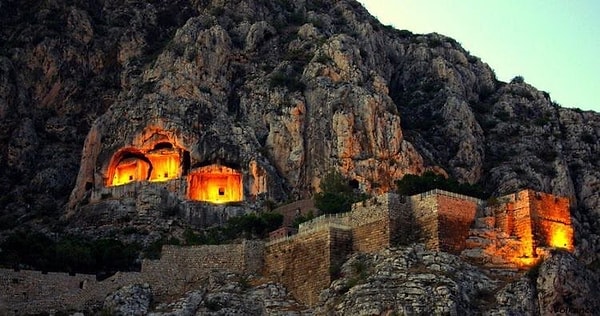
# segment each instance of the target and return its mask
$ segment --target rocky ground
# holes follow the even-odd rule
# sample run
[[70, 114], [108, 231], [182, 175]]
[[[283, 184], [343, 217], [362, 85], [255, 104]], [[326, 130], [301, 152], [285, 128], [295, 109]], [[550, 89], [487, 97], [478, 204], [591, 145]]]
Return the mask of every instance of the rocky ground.
[[600, 315], [600, 305], [596, 298], [600, 285], [597, 275], [568, 252], [555, 251], [549, 259], [527, 271], [487, 270], [465, 263], [455, 256], [446, 253], [427, 251], [421, 245], [388, 249], [372, 254], [355, 254], [339, 268], [339, 278], [321, 293], [319, 303], [311, 309], [293, 300], [282, 285], [265, 281], [254, 277], [243, 277], [233, 274], [213, 274], [206, 285], [193, 289], [177, 299], [153, 301], [152, 293], [146, 285], [127, 286], [107, 297], [102, 309], [118, 315], [349, 315], [546, 315], [568, 311], [572, 314]]

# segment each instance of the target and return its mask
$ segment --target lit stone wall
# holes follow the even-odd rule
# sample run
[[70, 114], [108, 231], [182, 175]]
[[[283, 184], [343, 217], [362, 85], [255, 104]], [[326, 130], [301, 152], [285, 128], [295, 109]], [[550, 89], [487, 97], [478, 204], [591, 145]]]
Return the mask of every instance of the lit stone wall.
[[[556, 196], [531, 190], [524, 190], [498, 198], [497, 202], [488, 206], [485, 213], [493, 216], [487, 220], [491, 224], [477, 226], [470, 230], [470, 235], [467, 241], [470, 249], [462, 253], [463, 256], [491, 267], [529, 267], [537, 262], [547, 254], [549, 248], [564, 248], [568, 250], [573, 250], [573, 229], [570, 214], [570, 204], [568, 198]], [[478, 223], [483, 223], [485, 220], [478, 219]]]
[[142, 273], [153, 287], [154, 294], [165, 295], [180, 293], [187, 290], [190, 285], [196, 284], [204, 279], [213, 271], [245, 273], [256, 273], [262, 270], [262, 262], [264, 243], [246, 241], [240, 244], [216, 245], [207, 245], [183, 247], [167, 245], [163, 246], [160, 260], [144, 260], [142, 266]]
[[479, 205], [478, 201], [470, 199], [466, 199], [456, 196], [450, 196], [443, 194], [437, 194], [438, 213], [439, 245], [441, 251], [458, 254], [466, 248], [466, 240], [469, 234], [469, 230], [474, 221], [476, 212]]
[[570, 203], [568, 198], [560, 197], [545, 193], [529, 191], [534, 197], [530, 198], [534, 238], [538, 246], [562, 248], [573, 250], [573, 231], [570, 213]]
[[264, 267], [265, 275], [276, 281], [284, 284], [295, 298], [310, 306], [317, 304], [319, 292], [328, 287], [331, 281], [331, 274], [330, 267], [340, 265], [351, 252], [351, 233], [349, 229], [335, 225], [323, 224], [321, 226], [306, 230], [291, 238], [287, 238], [268, 243], [265, 248]]

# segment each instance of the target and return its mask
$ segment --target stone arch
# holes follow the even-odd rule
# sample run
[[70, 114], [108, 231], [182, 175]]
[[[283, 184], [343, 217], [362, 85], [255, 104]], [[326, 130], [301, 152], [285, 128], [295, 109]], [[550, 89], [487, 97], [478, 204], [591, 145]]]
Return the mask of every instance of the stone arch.
[[136, 181], [144, 181], [149, 179], [153, 167], [151, 161], [147, 158], [138, 150], [134, 148], [124, 148], [114, 154], [109, 165], [106, 186], [115, 186], [127, 184]]

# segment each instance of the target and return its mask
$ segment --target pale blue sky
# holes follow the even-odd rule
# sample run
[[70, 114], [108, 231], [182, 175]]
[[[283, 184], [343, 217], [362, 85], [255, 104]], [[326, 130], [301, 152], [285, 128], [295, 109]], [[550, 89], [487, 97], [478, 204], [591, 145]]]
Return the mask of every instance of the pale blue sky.
[[427, 33], [436, 32], [453, 38], [474, 55], [479, 57], [494, 70], [499, 80], [508, 81], [518, 75], [523, 76], [527, 82], [539, 89], [548, 92], [554, 101], [565, 107], [573, 107], [600, 112], [600, 0], [413, 0], [358, 0], [376, 17], [384, 24], [392, 25], [396, 28], [409, 30], [415, 33]]

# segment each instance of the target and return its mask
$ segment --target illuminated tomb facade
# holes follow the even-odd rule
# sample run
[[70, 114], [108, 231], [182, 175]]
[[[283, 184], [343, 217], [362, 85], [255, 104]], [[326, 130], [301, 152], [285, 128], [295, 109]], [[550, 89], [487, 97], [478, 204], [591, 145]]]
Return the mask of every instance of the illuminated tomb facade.
[[[197, 135], [185, 135], [178, 131], [169, 130], [161, 126], [149, 126], [120, 146], [104, 147], [94, 159], [84, 157], [78, 181], [71, 198], [73, 213], [66, 216], [93, 214], [102, 214], [102, 221], [108, 223], [117, 221], [121, 218], [164, 218], [168, 210], [168, 216], [178, 216], [193, 225], [202, 227], [222, 223], [232, 216], [237, 216], [253, 209], [254, 204], [261, 205], [262, 199], [268, 198], [269, 173], [263, 166], [262, 157], [252, 154], [240, 153], [240, 149], [230, 145], [199, 141]], [[93, 141], [87, 140], [90, 144], [95, 145]]]
[[164, 182], [172, 180], [185, 180], [185, 198], [190, 200], [207, 202], [219, 204], [243, 201], [243, 190], [242, 172], [233, 168], [228, 167], [218, 162], [213, 164], [188, 170], [189, 160], [189, 153], [182, 149], [175, 149], [172, 144], [163, 142], [156, 145], [152, 150], [145, 152], [136, 148], [126, 148], [118, 151], [112, 158], [107, 174], [106, 187], [112, 187], [126, 185], [135, 182]]
[[210, 165], [193, 170], [188, 176], [187, 189], [187, 197], [191, 200], [205, 201], [215, 203], [237, 202], [243, 200], [243, 194], [242, 177], [241, 173], [232, 168], [220, 165]]

